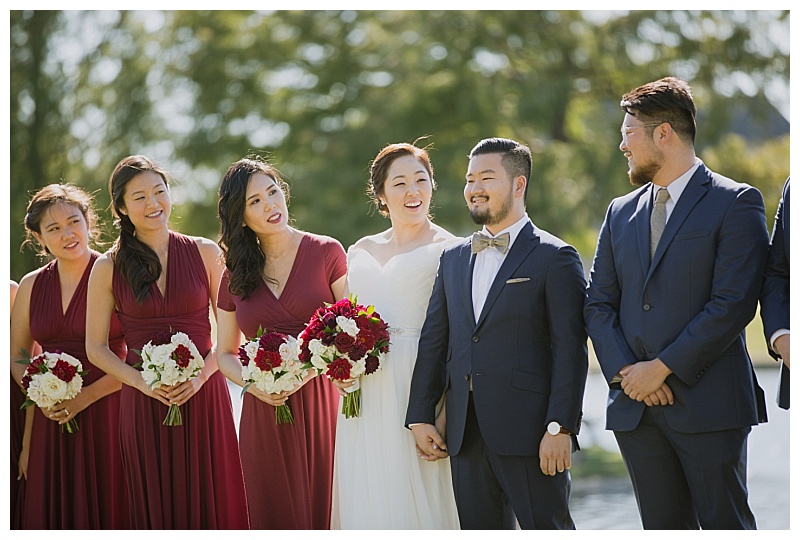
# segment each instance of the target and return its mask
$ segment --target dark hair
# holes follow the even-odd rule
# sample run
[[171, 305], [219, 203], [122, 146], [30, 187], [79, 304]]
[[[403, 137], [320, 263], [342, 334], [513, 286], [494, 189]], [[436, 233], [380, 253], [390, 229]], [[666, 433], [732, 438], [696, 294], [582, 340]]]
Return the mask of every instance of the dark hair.
[[[656, 122], [669, 123], [681, 139], [694, 147], [696, 132], [696, 107], [688, 83], [675, 77], [666, 77], [656, 81], [648, 83], [632, 90], [623, 95], [620, 105], [624, 111], [646, 123]], [[650, 134], [657, 126], [648, 126]]]
[[219, 244], [222, 250], [226, 266], [230, 274], [229, 291], [233, 294], [245, 299], [259, 288], [262, 278], [272, 283], [277, 282], [264, 274], [266, 258], [260, 247], [256, 234], [248, 226], [243, 226], [246, 202], [247, 187], [253, 174], [260, 172], [272, 178], [283, 192], [288, 202], [290, 189], [276, 168], [257, 156], [243, 158], [231, 165], [224, 175], [219, 190], [218, 214], [220, 221], [220, 237]]
[[124, 201], [125, 187], [135, 176], [148, 171], [156, 173], [163, 179], [165, 186], [169, 186], [167, 172], [147, 157], [140, 155], [133, 155], [122, 159], [115, 167], [109, 179], [109, 189], [112, 213], [115, 219], [114, 224], [121, 232], [110, 251], [113, 262], [133, 291], [137, 302], [141, 304], [149, 297], [151, 285], [160, 278], [162, 267], [157, 253], [135, 236], [135, 227], [129, 217], [120, 211], [125, 207]]
[[414, 144], [406, 143], [396, 143], [385, 146], [378, 154], [370, 164], [370, 176], [368, 182], [367, 194], [383, 216], [389, 216], [388, 207], [380, 201], [379, 196], [384, 192], [384, 184], [387, 179], [389, 169], [394, 161], [401, 157], [412, 156], [423, 165], [431, 178], [432, 188], [436, 188], [432, 164], [427, 150], [430, 146], [422, 148], [416, 146], [417, 140]]
[[518, 176], [524, 176], [526, 179], [524, 198], [526, 200], [531, 178], [532, 168], [532, 161], [530, 148], [511, 139], [499, 138], [495, 138], [484, 139], [477, 143], [470, 153], [468, 157], [470, 159], [478, 155], [497, 153], [502, 155], [501, 159], [501, 163], [505, 171], [512, 179]]
[[81, 188], [71, 184], [51, 184], [42, 188], [33, 195], [27, 207], [27, 211], [24, 221], [26, 232], [26, 238], [21, 247], [28, 245], [35, 246], [38, 256], [47, 257], [50, 253], [47, 247], [37, 242], [32, 233], [41, 234], [41, 222], [45, 213], [53, 206], [57, 204], [65, 204], [78, 208], [86, 221], [90, 239], [96, 245], [100, 245], [100, 232], [98, 228], [98, 218], [94, 205], [93, 197]]

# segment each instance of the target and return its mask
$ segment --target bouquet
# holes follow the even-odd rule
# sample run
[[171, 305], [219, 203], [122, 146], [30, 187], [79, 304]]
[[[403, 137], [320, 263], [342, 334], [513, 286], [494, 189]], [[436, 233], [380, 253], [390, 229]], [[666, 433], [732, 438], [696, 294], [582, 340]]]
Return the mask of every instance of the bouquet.
[[[358, 298], [352, 297], [318, 308], [299, 337], [300, 349], [300, 361], [307, 367], [314, 367], [318, 374], [325, 373], [330, 379], [341, 380], [353, 379], [365, 375], [370, 375], [378, 370], [390, 346], [388, 326], [374, 310], [374, 306], [365, 307], [356, 303]], [[356, 384], [346, 389], [348, 393], [343, 400], [342, 411], [346, 418], [359, 417], [361, 405], [360, 384]]]
[[[288, 335], [273, 332], [265, 333], [260, 327], [257, 336], [247, 342], [239, 348], [238, 355], [242, 365], [242, 378], [246, 384], [242, 392], [243, 396], [251, 384], [255, 384], [258, 389], [267, 393], [276, 393], [293, 390], [302, 379], [305, 370], [299, 359], [299, 349], [297, 339]], [[288, 423], [293, 425], [294, 421], [288, 402], [275, 408], [275, 414], [276, 424]]]
[[[41, 408], [48, 408], [77, 396], [82, 389], [83, 377], [89, 371], [83, 371], [81, 362], [76, 358], [64, 352], [57, 351], [53, 352], [44, 352], [29, 360], [19, 361], [28, 365], [21, 382], [27, 398], [22, 407], [28, 407], [35, 404]], [[77, 420], [73, 418], [61, 426], [63, 432], [73, 433], [79, 430]]]
[[[142, 377], [150, 388], [157, 388], [161, 386], [173, 386], [194, 378], [204, 366], [204, 360], [195, 345], [184, 332], [158, 334], [139, 351], [135, 351], [141, 356], [142, 360], [137, 366], [142, 366]], [[171, 426], [182, 425], [182, 418], [178, 404], [171, 404], [163, 425]]]

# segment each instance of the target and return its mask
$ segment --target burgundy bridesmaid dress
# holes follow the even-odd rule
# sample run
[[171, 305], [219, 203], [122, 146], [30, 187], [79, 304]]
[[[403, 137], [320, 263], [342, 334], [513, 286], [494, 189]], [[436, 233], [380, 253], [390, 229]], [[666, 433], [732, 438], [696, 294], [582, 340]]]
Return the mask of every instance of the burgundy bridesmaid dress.
[[[288, 399], [295, 423], [275, 425], [275, 408], [248, 394], [244, 395], [239, 430], [240, 447], [252, 529], [329, 529], [330, 516], [336, 419], [339, 397], [334, 386], [323, 376], [315, 378]], [[245, 300], [228, 292], [229, 276], [227, 269], [221, 279], [218, 308], [235, 313], [239, 327], [248, 339], [256, 336], [259, 326], [268, 331], [285, 333], [296, 337], [304, 328], [314, 311], [326, 302], [336, 302], [329, 285], [346, 274], [346, 255], [340, 243], [332, 238], [305, 233], [286, 284], [278, 299], [264, 283]]]
[[[80, 430], [74, 433], [62, 432], [60, 424], [49, 419], [36, 406], [31, 439], [28, 473], [23, 504], [22, 529], [129, 529], [128, 504], [120, 450], [119, 431], [120, 392], [115, 392], [98, 400], [75, 416]], [[31, 291], [30, 334], [45, 352], [65, 352], [77, 358], [88, 373], [82, 379], [85, 388], [106, 374], [88, 361], [85, 349], [85, 332], [87, 312], [87, 290], [90, 271], [99, 254], [94, 252], [65, 313], [62, 311], [61, 292], [57, 261], [50, 262], [39, 271]], [[126, 353], [119, 322], [115, 316], [111, 320], [109, 343], [111, 350], [122, 359]]]
[[[123, 385], [120, 402], [120, 428], [123, 460], [129, 493], [132, 527], [138, 529], [248, 529], [248, 518], [242, 471], [229, 391], [225, 377], [217, 370], [204, 384], [199, 391], [180, 407], [183, 422], [182, 426], [163, 426], [169, 407], [131, 387]], [[133, 291], [115, 267], [113, 279], [113, 291], [128, 350], [126, 362], [133, 366], [141, 361], [135, 350], [139, 350], [159, 332], [185, 332], [204, 357], [212, 347], [209, 314], [209, 281], [199, 250], [191, 238], [171, 231], [164, 296], [154, 283], [148, 297], [142, 304], [137, 304]]]

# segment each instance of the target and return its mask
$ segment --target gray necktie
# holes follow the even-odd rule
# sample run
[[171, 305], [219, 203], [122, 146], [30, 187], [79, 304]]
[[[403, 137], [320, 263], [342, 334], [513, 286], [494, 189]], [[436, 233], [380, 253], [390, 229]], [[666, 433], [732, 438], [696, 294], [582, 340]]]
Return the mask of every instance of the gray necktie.
[[664, 230], [666, 222], [666, 203], [670, 198], [669, 191], [665, 188], [659, 188], [656, 194], [650, 221], [651, 235], [650, 251], [651, 261], [653, 257]]
[[508, 251], [510, 240], [510, 234], [507, 232], [493, 238], [491, 238], [478, 232], [477, 232], [472, 235], [472, 243], [471, 245], [472, 253], [477, 253], [491, 246], [495, 248], [504, 254]]

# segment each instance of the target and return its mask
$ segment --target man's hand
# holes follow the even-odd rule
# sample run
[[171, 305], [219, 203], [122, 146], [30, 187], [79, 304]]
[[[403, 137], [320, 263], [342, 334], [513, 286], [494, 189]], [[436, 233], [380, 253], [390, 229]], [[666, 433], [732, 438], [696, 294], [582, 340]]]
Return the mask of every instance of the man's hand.
[[790, 368], [790, 334], [784, 334], [775, 339], [773, 344], [773, 348], [780, 356], [784, 364], [788, 368]]
[[674, 402], [673, 394], [670, 388], [665, 381], [656, 392], [645, 397], [644, 400], [647, 406], [666, 405], [672, 405]]
[[427, 461], [433, 461], [448, 457], [445, 441], [434, 425], [428, 424], [414, 424], [411, 428], [416, 444], [419, 457]]
[[540, 461], [540, 467], [543, 474], [553, 476], [571, 468], [571, 436], [567, 434], [561, 433], [555, 436], [545, 433], [540, 443], [539, 453]]
[[658, 358], [647, 361], [643, 361], [621, 368], [620, 373], [623, 378], [621, 386], [626, 395], [633, 399], [640, 402], [660, 390], [667, 376], [673, 372]]

